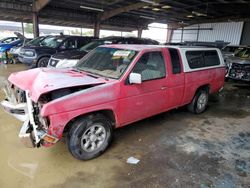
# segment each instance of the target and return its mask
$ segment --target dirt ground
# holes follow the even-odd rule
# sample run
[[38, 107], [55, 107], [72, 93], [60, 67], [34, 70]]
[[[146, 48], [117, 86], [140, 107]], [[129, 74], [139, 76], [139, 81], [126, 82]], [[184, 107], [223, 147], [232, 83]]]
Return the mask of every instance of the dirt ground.
[[[250, 187], [250, 85], [233, 82], [228, 82], [221, 93], [211, 96], [208, 110], [200, 115], [195, 115], [188, 112], [183, 108], [164, 113], [116, 130], [113, 145], [101, 156], [93, 160], [84, 162], [74, 159], [67, 150], [64, 139], [51, 148], [28, 149], [23, 146], [18, 139], [18, 134], [22, 123], [9, 116], [0, 109], [0, 169], [0, 187], [5, 188], [67, 188], [100, 187], [105, 188], [116, 187], [178, 187], [207, 188], [211, 187], [222, 188], [245, 188]], [[0, 86], [5, 78], [12, 72], [25, 69], [24, 65], [0, 65]], [[126, 159], [131, 156], [138, 158], [140, 162], [136, 165], [128, 164]], [[0, 100], [5, 96], [0, 91]]]

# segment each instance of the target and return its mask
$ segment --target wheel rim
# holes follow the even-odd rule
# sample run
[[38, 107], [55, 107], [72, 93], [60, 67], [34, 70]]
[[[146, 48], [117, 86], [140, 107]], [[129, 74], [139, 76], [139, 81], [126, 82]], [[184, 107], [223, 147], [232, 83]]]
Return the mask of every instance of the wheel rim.
[[46, 59], [42, 60], [40, 63], [40, 67], [46, 67], [48, 62], [48, 60]]
[[102, 125], [98, 124], [94, 124], [96, 125], [93, 125], [86, 130], [82, 136], [81, 141], [81, 147], [84, 151], [88, 152], [92, 152], [100, 148], [104, 142], [106, 138], [107, 134], [105, 129]]
[[208, 99], [207, 101], [207, 95], [204, 93], [202, 93], [199, 97], [197, 102], [197, 106], [198, 110], [202, 110], [206, 107]]

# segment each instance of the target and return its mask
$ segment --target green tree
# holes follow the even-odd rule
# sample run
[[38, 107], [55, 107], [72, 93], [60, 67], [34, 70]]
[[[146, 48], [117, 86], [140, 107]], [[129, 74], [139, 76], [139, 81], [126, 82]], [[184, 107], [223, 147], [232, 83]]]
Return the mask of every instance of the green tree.
[[93, 36], [94, 34], [93, 30], [88, 30], [90, 31], [83, 32], [82, 35], [85, 36]]
[[135, 34], [131, 33], [127, 33], [126, 32], [125, 37], [136, 37]]
[[26, 33], [31, 33], [32, 35], [33, 31], [33, 24], [32, 23], [29, 23], [25, 24], [25, 25], [24, 29]]
[[72, 29], [71, 34], [76, 35], [81, 35], [81, 32], [77, 29], [74, 30], [73, 31]]

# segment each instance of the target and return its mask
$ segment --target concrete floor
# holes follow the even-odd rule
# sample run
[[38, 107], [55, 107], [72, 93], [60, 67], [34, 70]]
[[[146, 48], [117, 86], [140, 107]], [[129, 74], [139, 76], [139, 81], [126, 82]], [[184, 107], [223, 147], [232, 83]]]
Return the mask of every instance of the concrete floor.
[[[188, 112], [184, 108], [161, 114], [115, 131], [115, 139], [110, 148], [101, 157], [84, 163], [75, 159], [68, 152], [64, 141], [60, 142], [51, 148], [28, 149], [23, 147], [17, 138], [21, 123], [5, 113], [0, 108], [0, 146], [1, 150], [0, 157], [0, 187], [17, 188], [46, 188], [51, 187], [55, 188], [112, 187], [196, 187], [204, 188], [213, 187], [223, 188], [250, 187], [250, 85], [235, 83], [227, 83], [223, 92], [217, 95], [211, 96], [208, 110], [201, 115], [195, 115]], [[25, 69], [23, 65], [10, 65], [6, 66], [0, 65], [0, 84], [10, 72]], [[136, 165], [127, 164], [126, 159], [131, 156], [137, 157], [141, 161]], [[3, 93], [0, 93], [0, 98], [3, 99]]]

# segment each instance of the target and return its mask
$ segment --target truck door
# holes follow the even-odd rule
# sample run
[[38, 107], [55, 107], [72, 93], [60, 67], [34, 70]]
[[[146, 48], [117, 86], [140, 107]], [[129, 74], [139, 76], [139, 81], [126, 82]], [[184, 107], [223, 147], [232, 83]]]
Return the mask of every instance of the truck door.
[[185, 81], [185, 75], [184, 75], [182, 63], [180, 54], [178, 50], [179, 49], [171, 48], [168, 48], [164, 49], [164, 54], [166, 57], [168, 74], [167, 78], [167, 82], [166, 87], [167, 85], [166, 94], [166, 109], [171, 109], [179, 106], [182, 105], [183, 95], [184, 97]]
[[166, 102], [166, 66], [164, 58], [162, 51], [152, 51], [150, 52], [146, 52], [143, 54], [141, 56], [134, 66], [131, 72], [141, 74], [142, 80], [142, 84], [136, 84], [122, 83], [121, 88], [121, 98], [118, 104], [120, 111], [120, 116], [119, 118], [122, 125], [130, 123], [153, 115], [164, 111]]

